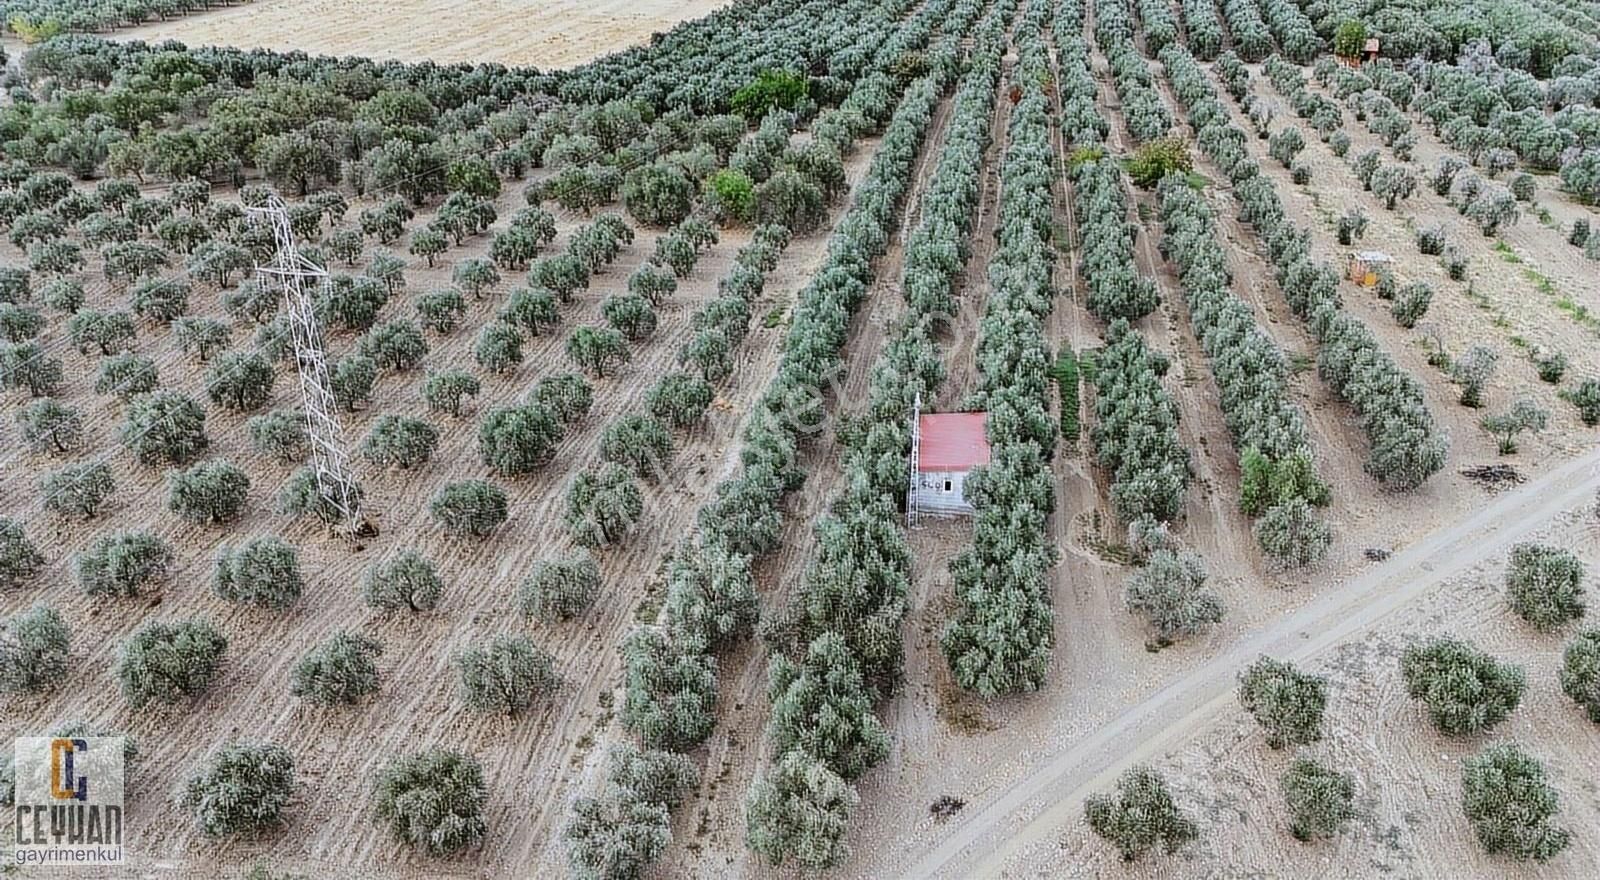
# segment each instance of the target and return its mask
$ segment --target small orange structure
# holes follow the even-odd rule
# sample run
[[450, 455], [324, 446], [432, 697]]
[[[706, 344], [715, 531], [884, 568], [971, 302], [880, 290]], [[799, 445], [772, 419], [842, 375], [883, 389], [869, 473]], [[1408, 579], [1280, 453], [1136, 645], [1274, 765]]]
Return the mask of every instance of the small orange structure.
[[1394, 262], [1392, 257], [1381, 251], [1370, 250], [1353, 252], [1349, 256], [1347, 267], [1347, 278], [1365, 287], [1374, 287], [1377, 283], [1379, 270], [1391, 268]]

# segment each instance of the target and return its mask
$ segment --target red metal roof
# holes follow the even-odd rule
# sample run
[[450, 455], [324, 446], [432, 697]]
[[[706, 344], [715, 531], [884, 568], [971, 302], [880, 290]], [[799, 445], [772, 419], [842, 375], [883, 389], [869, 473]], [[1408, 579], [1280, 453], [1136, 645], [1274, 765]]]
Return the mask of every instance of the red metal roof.
[[938, 472], [965, 471], [976, 465], [988, 464], [990, 460], [990, 448], [985, 433], [986, 414], [982, 412], [952, 412], [919, 415], [920, 445], [918, 459], [918, 472]]

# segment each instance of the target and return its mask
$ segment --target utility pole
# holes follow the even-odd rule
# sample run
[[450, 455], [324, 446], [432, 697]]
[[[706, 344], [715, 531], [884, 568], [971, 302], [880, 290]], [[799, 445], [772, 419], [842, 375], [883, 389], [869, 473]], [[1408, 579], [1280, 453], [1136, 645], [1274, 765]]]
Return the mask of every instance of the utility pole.
[[273, 261], [255, 268], [262, 283], [280, 289], [291, 333], [312, 457], [312, 467], [318, 493], [323, 505], [318, 510], [340, 535], [351, 538], [376, 534], [376, 529], [361, 516], [361, 492], [349, 469], [340, 425], [337, 419], [321, 325], [315, 313], [315, 293], [328, 287], [327, 271], [298, 254], [285, 205], [274, 195], [266, 206], [247, 210], [265, 219], [273, 228], [276, 247]]

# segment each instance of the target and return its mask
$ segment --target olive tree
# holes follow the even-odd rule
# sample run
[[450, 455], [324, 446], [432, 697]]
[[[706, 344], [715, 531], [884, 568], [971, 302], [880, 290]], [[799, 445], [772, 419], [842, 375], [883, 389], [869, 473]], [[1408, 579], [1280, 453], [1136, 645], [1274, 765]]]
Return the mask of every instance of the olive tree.
[[1145, 614], [1156, 634], [1150, 645], [1156, 648], [1163, 647], [1184, 636], [1196, 634], [1222, 619], [1225, 609], [1221, 597], [1206, 585], [1207, 576], [1202, 559], [1195, 553], [1165, 548], [1153, 552], [1144, 566], [1130, 576], [1125, 586], [1125, 601], [1129, 612]]
[[378, 365], [372, 358], [359, 354], [351, 354], [340, 359], [331, 366], [329, 384], [335, 403], [346, 411], [355, 412], [369, 403], [378, 375]]
[[848, 857], [849, 851], [845, 841], [859, 797], [854, 788], [819, 759], [795, 749], [781, 755], [775, 763], [752, 783], [746, 806], [746, 844], [773, 865], [782, 865], [792, 857], [805, 869], [820, 870], [837, 865]]
[[1541, 631], [1553, 630], [1584, 615], [1586, 608], [1583, 585], [1585, 570], [1583, 563], [1571, 552], [1553, 546], [1531, 543], [1519, 543], [1512, 548], [1506, 574], [1507, 595], [1512, 610]]
[[518, 328], [502, 320], [496, 320], [484, 325], [475, 342], [475, 359], [480, 366], [497, 373], [506, 373], [515, 369], [523, 360], [523, 337]]
[[246, 423], [246, 430], [253, 448], [258, 452], [285, 464], [297, 463], [305, 460], [310, 454], [310, 441], [304, 415], [298, 411], [282, 409], [249, 418]]
[[414, 369], [420, 364], [429, 350], [420, 327], [410, 319], [396, 318], [374, 326], [361, 338], [358, 349], [362, 355], [373, 360], [380, 368], [399, 371]]
[[0, 588], [8, 589], [13, 588], [35, 575], [43, 567], [44, 559], [27, 535], [22, 525], [14, 520], [0, 515]]
[[458, 751], [431, 750], [396, 759], [384, 768], [377, 781], [375, 811], [397, 840], [436, 856], [446, 856], [464, 849], [481, 840], [488, 828], [482, 814], [488, 795], [481, 767], [476, 760]]
[[448, 413], [452, 416], [460, 416], [464, 397], [476, 397], [481, 389], [481, 383], [469, 373], [457, 370], [446, 370], [428, 374], [423, 384], [423, 397], [431, 411]]
[[1424, 282], [1415, 282], [1404, 287], [1396, 295], [1391, 307], [1391, 313], [1397, 324], [1407, 329], [1414, 328], [1417, 323], [1426, 313], [1431, 303], [1433, 292], [1432, 286]]
[[377, 639], [341, 630], [308, 652], [291, 670], [291, 694], [321, 707], [356, 703], [379, 688], [379, 676], [376, 660], [383, 652], [382, 644]]
[[431, 291], [420, 295], [415, 302], [415, 310], [422, 327], [436, 333], [445, 334], [452, 333], [459, 325], [467, 310], [465, 301], [460, 291], [453, 288]]
[[586, 470], [576, 476], [568, 488], [564, 520], [578, 545], [592, 548], [612, 543], [621, 538], [642, 517], [643, 503], [641, 490], [633, 475], [623, 465], [608, 463], [597, 474]]
[[95, 516], [104, 502], [115, 490], [116, 484], [109, 466], [103, 462], [70, 465], [47, 475], [39, 482], [45, 510], [64, 516], [73, 516], [89, 519]]
[[36, 693], [54, 689], [62, 684], [68, 670], [68, 655], [70, 644], [70, 630], [57, 611], [47, 605], [38, 605], [7, 620], [0, 628], [0, 694]]
[[209, 836], [258, 833], [281, 824], [283, 811], [292, 796], [295, 783], [295, 764], [292, 754], [281, 746], [269, 743], [230, 742], [220, 748], [205, 767], [187, 781], [179, 803], [193, 813], [198, 827]]
[[621, 333], [616, 330], [584, 326], [575, 329], [566, 343], [566, 353], [575, 364], [599, 377], [603, 378], [607, 369], [619, 364], [627, 362], [630, 358], [628, 347]]
[[153, 701], [171, 704], [204, 691], [217, 676], [229, 641], [215, 626], [203, 620], [192, 619], [184, 621], [151, 623], [141, 628], [122, 646], [116, 672], [122, 695], [136, 710]]
[[219, 552], [213, 579], [213, 591], [224, 600], [279, 610], [292, 606], [303, 593], [303, 581], [295, 548], [277, 537], [265, 536], [251, 539], [237, 547], [225, 547]]
[[1491, 349], [1482, 345], [1476, 345], [1452, 362], [1450, 373], [1451, 380], [1461, 387], [1460, 401], [1461, 405], [1475, 408], [1483, 405], [1482, 395], [1485, 386], [1492, 376], [1498, 361], [1498, 355]]
[[476, 480], [445, 484], [430, 500], [429, 509], [433, 517], [451, 536], [485, 538], [506, 520], [508, 507], [507, 497], [504, 491], [493, 484]]
[[452, 273], [452, 282], [475, 298], [480, 298], [502, 280], [500, 274], [492, 262], [483, 258], [470, 258], [458, 262]]
[[500, 321], [525, 330], [535, 338], [544, 330], [555, 327], [561, 321], [554, 294], [542, 288], [524, 287], [514, 291], [498, 315]]
[[1525, 675], [1520, 667], [1499, 661], [1468, 643], [1454, 638], [1440, 637], [1419, 645], [1410, 645], [1402, 654], [1400, 666], [1409, 697], [1425, 701], [1432, 723], [1444, 734], [1457, 736], [1477, 733], [1496, 725], [1518, 706], [1525, 688]]
[[563, 373], [542, 378], [537, 384], [531, 397], [533, 401], [551, 410], [563, 424], [569, 424], [584, 417], [591, 408], [593, 401], [593, 390], [589, 383], [579, 375], [571, 373]]
[[1302, 757], [1295, 759], [1283, 776], [1280, 785], [1289, 813], [1291, 834], [1298, 840], [1307, 841], [1334, 836], [1356, 813], [1354, 806], [1355, 784], [1352, 776], [1327, 767], [1311, 759]]
[[196, 458], [209, 447], [209, 440], [205, 432], [205, 411], [202, 405], [189, 396], [173, 390], [161, 390], [132, 401], [120, 432], [121, 441], [133, 453], [141, 465], [154, 465], [160, 463], [183, 464]]
[[1158, 848], [1172, 854], [1198, 837], [1198, 830], [1194, 822], [1180, 810], [1161, 775], [1149, 766], [1136, 766], [1119, 776], [1115, 795], [1093, 795], [1086, 801], [1085, 812], [1091, 830], [1117, 847], [1123, 861], [1131, 862]]
[[562, 833], [568, 847], [568, 863], [574, 880], [614, 880], [642, 876], [648, 866], [664, 852], [671, 839], [670, 811], [680, 804], [699, 778], [693, 762], [687, 756], [651, 749], [641, 750], [626, 742], [613, 746], [608, 755], [607, 782], [598, 797], [579, 797], [572, 806], [572, 816]]
[[705, 740], [715, 724], [714, 711], [717, 689], [716, 659], [697, 646], [683, 643], [658, 626], [635, 627], [625, 638], [622, 647], [624, 666], [625, 697], [620, 718], [625, 727], [637, 733], [646, 746], [686, 752]]
[[750, 630], [756, 622], [758, 610], [750, 556], [730, 550], [718, 542], [681, 545], [672, 556], [667, 567], [667, 591], [662, 613], [668, 626], [675, 633], [691, 633], [712, 649], [726, 644]]
[[168, 543], [147, 532], [120, 532], [99, 537], [82, 553], [75, 558], [75, 575], [80, 586], [88, 596], [137, 597], [147, 584], [165, 575], [175, 560], [175, 554]]
[[637, 414], [622, 417], [607, 425], [600, 437], [601, 459], [630, 467], [642, 478], [653, 479], [664, 473], [673, 450], [672, 434], [653, 416]]
[[59, 454], [74, 452], [82, 447], [84, 439], [83, 418], [76, 409], [51, 398], [30, 401], [18, 414], [17, 419], [21, 436], [30, 451], [37, 453], [49, 452]]
[[1519, 397], [1506, 412], [1485, 416], [1480, 423], [1483, 429], [1496, 437], [1500, 455], [1508, 455], [1516, 453], [1518, 449], [1516, 438], [1521, 433], [1531, 430], [1536, 432], [1544, 429], [1548, 423], [1549, 412], [1539, 407], [1531, 397]]
[[159, 376], [154, 360], [146, 356], [126, 352], [102, 359], [95, 385], [96, 393], [115, 396], [124, 401], [156, 390], [159, 386]]
[[658, 319], [654, 309], [649, 300], [635, 294], [610, 295], [602, 304], [601, 311], [602, 316], [611, 327], [628, 339], [636, 341], [646, 338], [656, 329]]
[[644, 298], [657, 307], [676, 292], [677, 282], [674, 274], [663, 269], [657, 263], [644, 263], [629, 276], [627, 283], [628, 292]]
[[178, 318], [173, 324], [174, 335], [182, 352], [203, 362], [209, 361], [212, 356], [228, 344], [230, 333], [227, 325], [215, 319], [189, 316]]
[[555, 412], [537, 402], [521, 406], [494, 409], [486, 414], [479, 426], [479, 452], [481, 460], [497, 474], [511, 476], [529, 473], [551, 460], [564, 434], [563, 423]]
[[1300, 672], [1289, 663], [1263, 656], [1240, 673], [1238, 694], [1241, 704], [1258, 722], [1266, 732], [1268, 745], [1275, 750], [1288, 745], [1303, 745], [1320, 740], [1322, 718], [1327, 700], [1328, 683], [1325, 677]]
[[666, 162], [656, 162], [633, 169], [627, 174], [622, 185], [622, 196], [624, 204], [631, 215], [647, 226], [665, 227], [676, 223], [687, 217], [691, 209], [695, 190], [694, 184], [677, 168]]
[[443, 592], [443, 584], [433, 563], [415, 551], [405, 550], [370, 567], [363, 580], [362, 593], [365, 604], [371, 608], [384, 611], [407, 610], [414, 612], [430, 611], [436, 608]]
[[700, 421], [714, 398], [714, 393], [709, 383], [702, 378], [686, 372], [676, 371], [663, 376], [647, 395], [646, 405], [651, 414], [677, 428], [689, 428]]
[[105, 312], [91, 309], [84, 309], [75, 313], [67, 323], [68, 335], [79, 353], [88, 354], [95, 351], [103, 355], [115, 354], [127, 348], [136, 337], [136, 330], [131, 313], [121, 311]]
[[1558, 793], [1547, 783], [1544, 767], [1538, 760], [1513, 743], [1498, 743], [1463, 763], [1462, 795], [1463, 809], [1481, 845], [1490, 855], [1504, 855], [1520, 860], [1547, 861], [1568, 847], [1571, 833], [1550, 823], [1560, 809]]
[[64, 382], [64, 368], [61, 359], [47, 357], [47, 351], [39, 343], [31, 342], [17, 344], [0, 344], [0, 389], [26, 389], [30, 396], [37, 398], [55, 394]]
[[169, 324], [185, 313], [188, 308], [190, 289], [188, 284], [174, 279], [150, 279], [139, 281], [132, 289], [130, 301], [134, 313], [140, 317], [150, 321]]
[[271, 362], [259, 352], [230, 352], [221, 356], [207, 372], [205, 381], [208, 395], [213, 402], [227, 409], [239, 412], [256, 409], [266, 404], [270, 399], [276, 375]]
[[1331, 528], [1315, 516], [1309, 503], [1303, 498], [1296, 497], [1276, 504], [1266, 510], [1251, 528], [1261, 549], [1278, 565], [1293, 567], [1306, 566], [1322, 558], [1332, 541]]
[[535, 646], [531, 640], [520, 636], [499, 636], [484, 644], [472, 646], [457, 656], [456, 661], [464, 703], [473, 711], [509, 715], [528, 709], [538, 700], [553, 693], [560, 685], [551, 656]]
[[1559, 679], [1563, 692], [1585, 711], [1590, 721], [1600, 724], [1600, 629], [1591, 628], [1581, 631], [1565, 649]]
[[857, 778], [889, 754], [889, 737], [873, 710], [873, 693], [864, 680], [859, 662], [841, 634], [829, 631], [813, 640], [798, 663], [778, 653], [771, 660], [768, 673], [771, 714], [768, 730], [775, 754], [783, 754], [796, 749], [815, 757], [847, 781]]
[[545, 623], [554, 623], [570, 619], [592, 605], [601, 585], [600, 569], [591, 555], [584, 553], [570, 558], [538, 561], [518, 589], [518, 605], [523, 615]]
[[439, 432], [434, 426], [420, 419], [394, 415], [383, 415], [377, 420], [362, 445], [362, 452], [369, 461], [382, 467], [395, 466], [406, 469], [428, 462], [439, 443]]
[[168, 477], [168, 507], [175, 513], [189, 521], [202, 524], [215, 524], [233, 522], [242, 516], [252, 482], [245, 472], [223, 458], [196, 464], [186, 470], [171, 472]]

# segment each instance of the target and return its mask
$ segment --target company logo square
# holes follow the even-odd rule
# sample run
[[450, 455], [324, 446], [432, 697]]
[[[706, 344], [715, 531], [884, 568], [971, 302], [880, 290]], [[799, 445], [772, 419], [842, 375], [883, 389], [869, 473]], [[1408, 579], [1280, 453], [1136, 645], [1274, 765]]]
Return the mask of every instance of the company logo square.
[[124, 827], [125, 737], [18, 737], [14, 749], [14, 864], [44, 866], [120, 865], [124, 863]]

